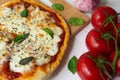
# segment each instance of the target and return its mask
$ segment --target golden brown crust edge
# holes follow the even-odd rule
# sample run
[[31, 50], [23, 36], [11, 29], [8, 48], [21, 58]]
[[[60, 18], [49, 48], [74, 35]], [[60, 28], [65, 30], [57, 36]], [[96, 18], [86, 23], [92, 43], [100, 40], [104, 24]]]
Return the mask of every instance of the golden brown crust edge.
[[[61, 21], [61, 23], [65, 32], [65, 37], [62, 45], [59, 52], [56, 57], [56, 60], [50, 64], [46, 65], [46, 71], [43, 71], [41, 67], [39, 67], [33, 76], [25, 77], [27, 78], [21, 77], [20, 77], [16, 79], [13, 80], [45, 80], [50, 76], [60, 63], [62, 58], [63, 58], [63, 56], [66, 50], [68, 42], [69, 42], [69, 32], [70, 34], [68, 26], [63, 18], [64, 17], [62, 17], [57, 13], [53, 10], [47, 6], [46, 6], [40, 2], [37, 2], [33, 0], [13, 0], [11, 1], [10, 1], [6, 3], [5, 3], [2, 5], [0, 7], [7, 6], [11, 4], [13, 4], [20, 1], [23, 1], [33, 4], [40, 6], [41, 6], [47, 10], [52, 12], [57, 15], [57, 16]], [[3, 79], [1, 75], [0, 78], [0, 79], [5, 80], [7, 79]]]

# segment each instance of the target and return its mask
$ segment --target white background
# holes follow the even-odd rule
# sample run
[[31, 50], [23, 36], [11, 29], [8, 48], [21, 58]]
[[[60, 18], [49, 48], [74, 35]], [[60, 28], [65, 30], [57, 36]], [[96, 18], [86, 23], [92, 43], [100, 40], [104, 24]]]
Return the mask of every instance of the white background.
[[[75, 56], [79, 58], [81, 54], [82, 54], [87, 51], [87, 49], [85, 43], [85, 38], [87, 34], [89, 31], [90, 29], [91, 31], [92, 27], [91, 23], [87, 26], [73, 38], [71, 39], [67, 50], [64, 56], [60, 65], [59, 66], [50, 78], [49, 80], [81, 80], [77, 74], [77, 73], [74, 75], [69, 71], [67, 65], [68, 65], [68, 61], [70, 60], [72, 56]], [[118, 12], [120, 12], [120, 0], [101, 0], [101, 4], [99, 5], [106, 5], [110, 6], [116, 10]], [[49, 6], [51, 6], [51, 2], [50, 4], [49, 0], [39, 0]], [[74, 6], [73, 1], [74, 0], [66, 0], [67, 2]], [[120, 78], [117, 77], [113, 80], [120, 80]], [[90, 12], [89, 14], [87, 13], [87, 14], [90, 18], [91, 16]]]

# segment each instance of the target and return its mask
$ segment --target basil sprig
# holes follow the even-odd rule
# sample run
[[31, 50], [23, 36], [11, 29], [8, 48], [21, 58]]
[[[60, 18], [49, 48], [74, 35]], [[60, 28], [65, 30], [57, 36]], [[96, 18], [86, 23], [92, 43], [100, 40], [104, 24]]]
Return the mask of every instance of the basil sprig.
[[28, 34], [22, 33], [24, 34], [18, 35], [16, 36], [13, 41], [15, 42], [13, 43], [20, 43], [26, 39], [28, 37], [29, 33]]
[[69, 71], [71, 71], [74, 75], [76, 71], [76, 65], [78, 60], [76, 56], [73, 56], [68, 63], [68, 67]]
[[27, 57], [20, 60], [19, 63], [21, 65], [25, 65], [32, 61], [33, 59], [33, 57], [31, 56], [29, 57]]
[[58, 3], [54, 3], [53, 5], [52, 3], [52, 8], [59, 11], [63, 11], [64, 10], [64, 6]]
[[19, 14], [23, 17], [27, 17], [28, 15], [28, 10], [24, 9], [26, 10], [24, 10]]
[[74, 26], [78, 26], [84, 24], [86, 22], [82, 19], [77, 17], [71, 17], [68, 21], [68, 23]]
[[48, 28], [43, 28], [43, 30], [47, 33], [53, 38], [54, 34], [52, 30]]

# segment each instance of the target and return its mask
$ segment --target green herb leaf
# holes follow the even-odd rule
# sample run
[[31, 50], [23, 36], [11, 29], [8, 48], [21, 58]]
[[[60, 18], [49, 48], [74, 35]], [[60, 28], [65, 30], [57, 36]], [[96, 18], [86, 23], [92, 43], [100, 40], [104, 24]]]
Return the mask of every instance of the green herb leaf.
[[23, 17], [27, 17], [28, 16], [28, 12], [25, 8], [25, 10], [24, 10], [19, 14]]
[[64, 10], [64, 6], [58, 3], [54, 3], [53, 5], [52, 3], [52, 8], [59, 11], [63, 11]]
[[68, 63], [68, 68], [74, 75], [76, 71], [76, 66], [78, 59], [77, 60], [76, 56], [73, 56]]
[[20, 35], [19, 35], [14, 38], [14, 43], [19, 43], [23, 41], [27, 38], [29, 34], [22, 33], [24, 34]]
[[53, 32], [51, 29], [47, 28], [43, 28], [44, 31], [46, 32], [53, 38], [54, 33]]
[[75, 17], [71, 17], [68, 21], [68, 23], [74, 26], [78, 26], [84, 24], [85, 22], [83, 19]]
[[31, 56], [29, 57], [27, 57], [20, 60], [19, 63], [21, 65], [25, 65], [29, 63], [29, 62], [33, 60], [33, 57]]

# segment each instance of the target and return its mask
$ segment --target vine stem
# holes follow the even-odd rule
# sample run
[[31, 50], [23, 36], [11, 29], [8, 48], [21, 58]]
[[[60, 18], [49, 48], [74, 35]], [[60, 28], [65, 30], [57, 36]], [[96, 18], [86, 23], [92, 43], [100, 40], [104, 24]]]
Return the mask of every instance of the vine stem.
[[115, 53], [116, 51], [113, 61], [112, 65], [113, 63], [114, 71], [115, 71], [117, 59], [119, 55], [118, 44], [118, 34], [119, 32], [114, 22], [112, 21], [114, 20], [110, 20], [112, 23], [116, 32], [116, 35], [114, 40], [115, 44]]

